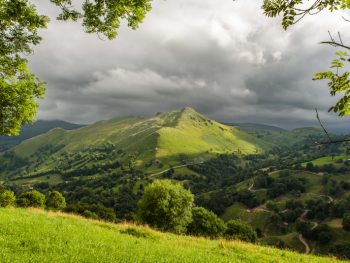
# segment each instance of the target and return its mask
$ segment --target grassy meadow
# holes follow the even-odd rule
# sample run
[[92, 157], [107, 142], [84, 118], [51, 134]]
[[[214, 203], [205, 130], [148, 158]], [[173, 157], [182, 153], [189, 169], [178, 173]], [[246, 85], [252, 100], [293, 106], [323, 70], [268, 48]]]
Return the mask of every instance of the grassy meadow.
[[146, 262], [208, 262], [212, 263], [219, 262], [297, 262], [317, 263], [342, 262], [332, 258], [325, 258], [309, 255], [303, 255], [292, 252], [235, 241], [213, 240], [183, 236], [158, 232], [146, 227], [124, 224], [114, 224], [84, 219], [77, 216], [34, 209], [27, 210], [14, 208], [0, 209], [0, 262], [20, 262]]

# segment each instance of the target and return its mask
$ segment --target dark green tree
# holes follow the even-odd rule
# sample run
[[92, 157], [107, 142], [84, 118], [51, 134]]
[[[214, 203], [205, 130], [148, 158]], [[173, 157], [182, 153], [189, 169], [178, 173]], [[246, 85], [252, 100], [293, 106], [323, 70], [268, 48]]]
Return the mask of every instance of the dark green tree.
[[138, 204], [138, 212], [141, 220], [145, 223], [165, 231], [169, 231], [179, 233], [184, 233], [188, 224], [192, 221], [192, 210], [194, 198], [191, 192], [183, 188], [182, 184], [172, 182], [168, 180], [157, 180], [146, 187], [143, 195]]
[[48, 209], [57, 210], [61, 210], [65, 208], [66, 207], [66, 203], [65, 199], [60, 192], [56, 191], [53, 191], [48, 194], [46, 198], [46, 206]]
[[17, 200], [17, 205], [21, 207], [44, 207], [45, 203], [45, 195], [35, 190], [21, 194]]
[[255, 243], [257, 239], [257, 235], [256, 233], [252, 227], [246, 223], [240, 220], [231, 220], [226, 223], [227, 228], [225, 232], [225, 236], [229, 238], [243, 240], [241, 241], [251, 242]]
[[212, 212], [202, 207], [196, 207], [192, 209], [192, 222], [188, 225], [187, 229], [187, 233], [192, 235], [201, 236], [214, 237], [218, 237], [222, 236], [226, 229], [225, 222]]
[[350, 231], [350, 213], [346, 213], [343, 217], [343, 220], [342, 225], [344, 230], [349, 231]]

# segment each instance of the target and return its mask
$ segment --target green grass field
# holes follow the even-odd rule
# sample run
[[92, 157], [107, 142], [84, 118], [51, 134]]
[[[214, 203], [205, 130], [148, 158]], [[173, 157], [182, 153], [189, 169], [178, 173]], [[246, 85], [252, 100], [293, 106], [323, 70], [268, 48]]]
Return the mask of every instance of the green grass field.
[[0, 210], [0, 262], [101, 262], [192, 262], [208, 262], [213, 263], [220, 262], [301, 262], [314, 263], [342, 262], [335, 259], [304, 255], [272, 248], [243, 243], [237, 241], [211, 240], [200, 238], [189, 237], [157, 232], [146, 227], [124, 224], [119, 225], [84, 219], [76, 216], [59, 213], [47, 212], [40, 210], [29, 210], [9, 208]]
[[[340, 155], [336, 156], [327, 156], [316, 159], [311, 161], [314, 165], [320, 166], [328, 164], [332, 164], [336, 167], [338, 168], [344, 165], [343, 163], [337, 163], [337, 161], [342, 160], [348, 160], [350, 157], [350, 155]], [[306, 164], [308, 163], [303, 163], [302, 166], [306, 167]]]

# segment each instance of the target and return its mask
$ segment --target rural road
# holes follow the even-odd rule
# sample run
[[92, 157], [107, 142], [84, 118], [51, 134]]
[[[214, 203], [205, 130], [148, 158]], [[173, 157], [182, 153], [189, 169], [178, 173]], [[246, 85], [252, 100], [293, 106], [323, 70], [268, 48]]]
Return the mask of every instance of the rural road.
[[[310, 254], [311, 250], [309, 245], [301, 233], [298, 237], [300, 241], [305, 247], [305, 254]], [[305, 210], [301, 216], [300, 215], [300, 220], [304, 222], [306, 222], [305, 219], [304, 219], [307, 214], [310, 210]], [[319, 224], [315, 223], [314, 228], [318, 226], [317, 225]]]
[[309, 245], [304, 238], [302, 234], [298, 234], [300, 235], [298, 236], [301, 243], [303, 243], [303, 244], [305, 247], [305, 254], [309, 254], [311, 250], [310, 251], [310, 247]]
[[253, 183], [249, 186], [248, 190], [251, 192], [253, 192], [254, 182], [253, 180]]
[[174, 170], [179, 168], [186, 167], [192, 165], [196, 165], [203, 164], [204, 162], [203, 160], [202, 162], [190, 163], [182, 165], [180, 165], [169, 168], [157, 173], [152, 174], [148, 177], [153, 177], [159, 175], [161, 175], [171, 170], [171, 169], [175, 169]]

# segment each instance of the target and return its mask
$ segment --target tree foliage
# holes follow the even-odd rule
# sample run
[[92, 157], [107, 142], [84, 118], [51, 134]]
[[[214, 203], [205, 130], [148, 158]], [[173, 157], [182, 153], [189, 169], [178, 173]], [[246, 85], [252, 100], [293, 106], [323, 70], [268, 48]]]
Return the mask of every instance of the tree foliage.
[[0, 207], [6, 207], [13, 206], [15, 203], [16, 198], [14, 193], [11, 191], [7, 190], [4, 190], [0, 191]]
[[[39, 14], [34, 4], [27, 0], [0, 0], [0, 135], [18, 135], [23, 124], [30, 123], [34, 121], [38, 106], [36, 100], [43, 97], [45, 89], [43, 82], [29, 71], [27, 64], [27, 55], [33, 52], [33, 47], [41, 42], [42, 38], [39, 36], [38, 31], [47, 27], [49, 20], [47, 16]], [[81, 20], [84, 28], [87, 33], [96, 33], [112, 39], [116, 37], [122, 20], [127, 20], [128, 26], [134, 29], [141, 23], [147, 13], [151, 8], [151, 0], [87, 0], [83, 1], [63, 0], [51, 0], [49, 1], [59, 7], [62, 11], [56, 19], [66, 21], [76, 21]], [[80, 3], [82, 7], [76, 8]]]
[[180, 233], [184, 233], [188, 224], [192, 221], [192, 209], [194, 198], [191, 192], [183, 188], [182, 184], [172, 182], [168, 180], [157, 180], [146, 187], [143, 195], [138, 204], [140, 218], [143, 222], [162, 230]]
[[35, 190], [32, 191], [23, 193], [24, 194], [21, 194], [17, 200], [17, 205], [21, 207], [44, 207], [46, 198], [45, 197], [43, 194]]
[[59, 210], [60, 210], [66, 207], [66, 203], [65, 199], [60, 192], [56, 191], [53, 191], [48, 194], [46, 198], [46, 206], [48, 209]]
[[[311, 1], [299, 0], [264, 0], [262, 7], [266, 16], [273, 17], [282, 16], [282, 27], [285, 29], [298, 22], [308, 15], [314, 15], [324, 10], [332, 11], [343, 10], [350, 10], [350, 0], [315, 0]], [[350, 114], [350, 76], [349, 67], [350, 57], [347, 52], [340, 51], [336, 53], [337, 58], [332, 61], [329, 71], [315, 73], [314, 80], [328, 80], [328, 86], [330, 89], [330, 93], [333, 97], [338, 94], [342, 95], [341, 99], [333, 106], [328, 110], [338, 113], [340, 117], [349, 114]], [[330, 33], [330, 41], [324, 41], [323, 43], [344, 49], [350, 50], [350, 46], [344, 44], [340, 34], [338, 32], [339, 40], [334, 39]], [[342, 19], [346, 22], [350, 22], [349, 20], [343, 17]]]
[[196, 207], [192, 209], [192, 222], [188, 225], [187, 229], [187, 233], [193, 235], [199, 236], [218, 237], [222, 236], [226, 228], [225, 224], [222, 219], [221, 219], [216, 215], [212, 212], [202, 207]]
[[346, 213], [343, 217], [343, 223], [342, 221], [343, 228], [344, 230], [349, 231], [350, 231], [350, 213]]
[[257, 234], [256, 233], [252, 227], [246, 223], [240, 220], [231, 220], [226, 223], [227, 228], [225, 234], [228, 238], [238, 239], [243, 241], [252, 242], [256, 242], [257, 238]]

